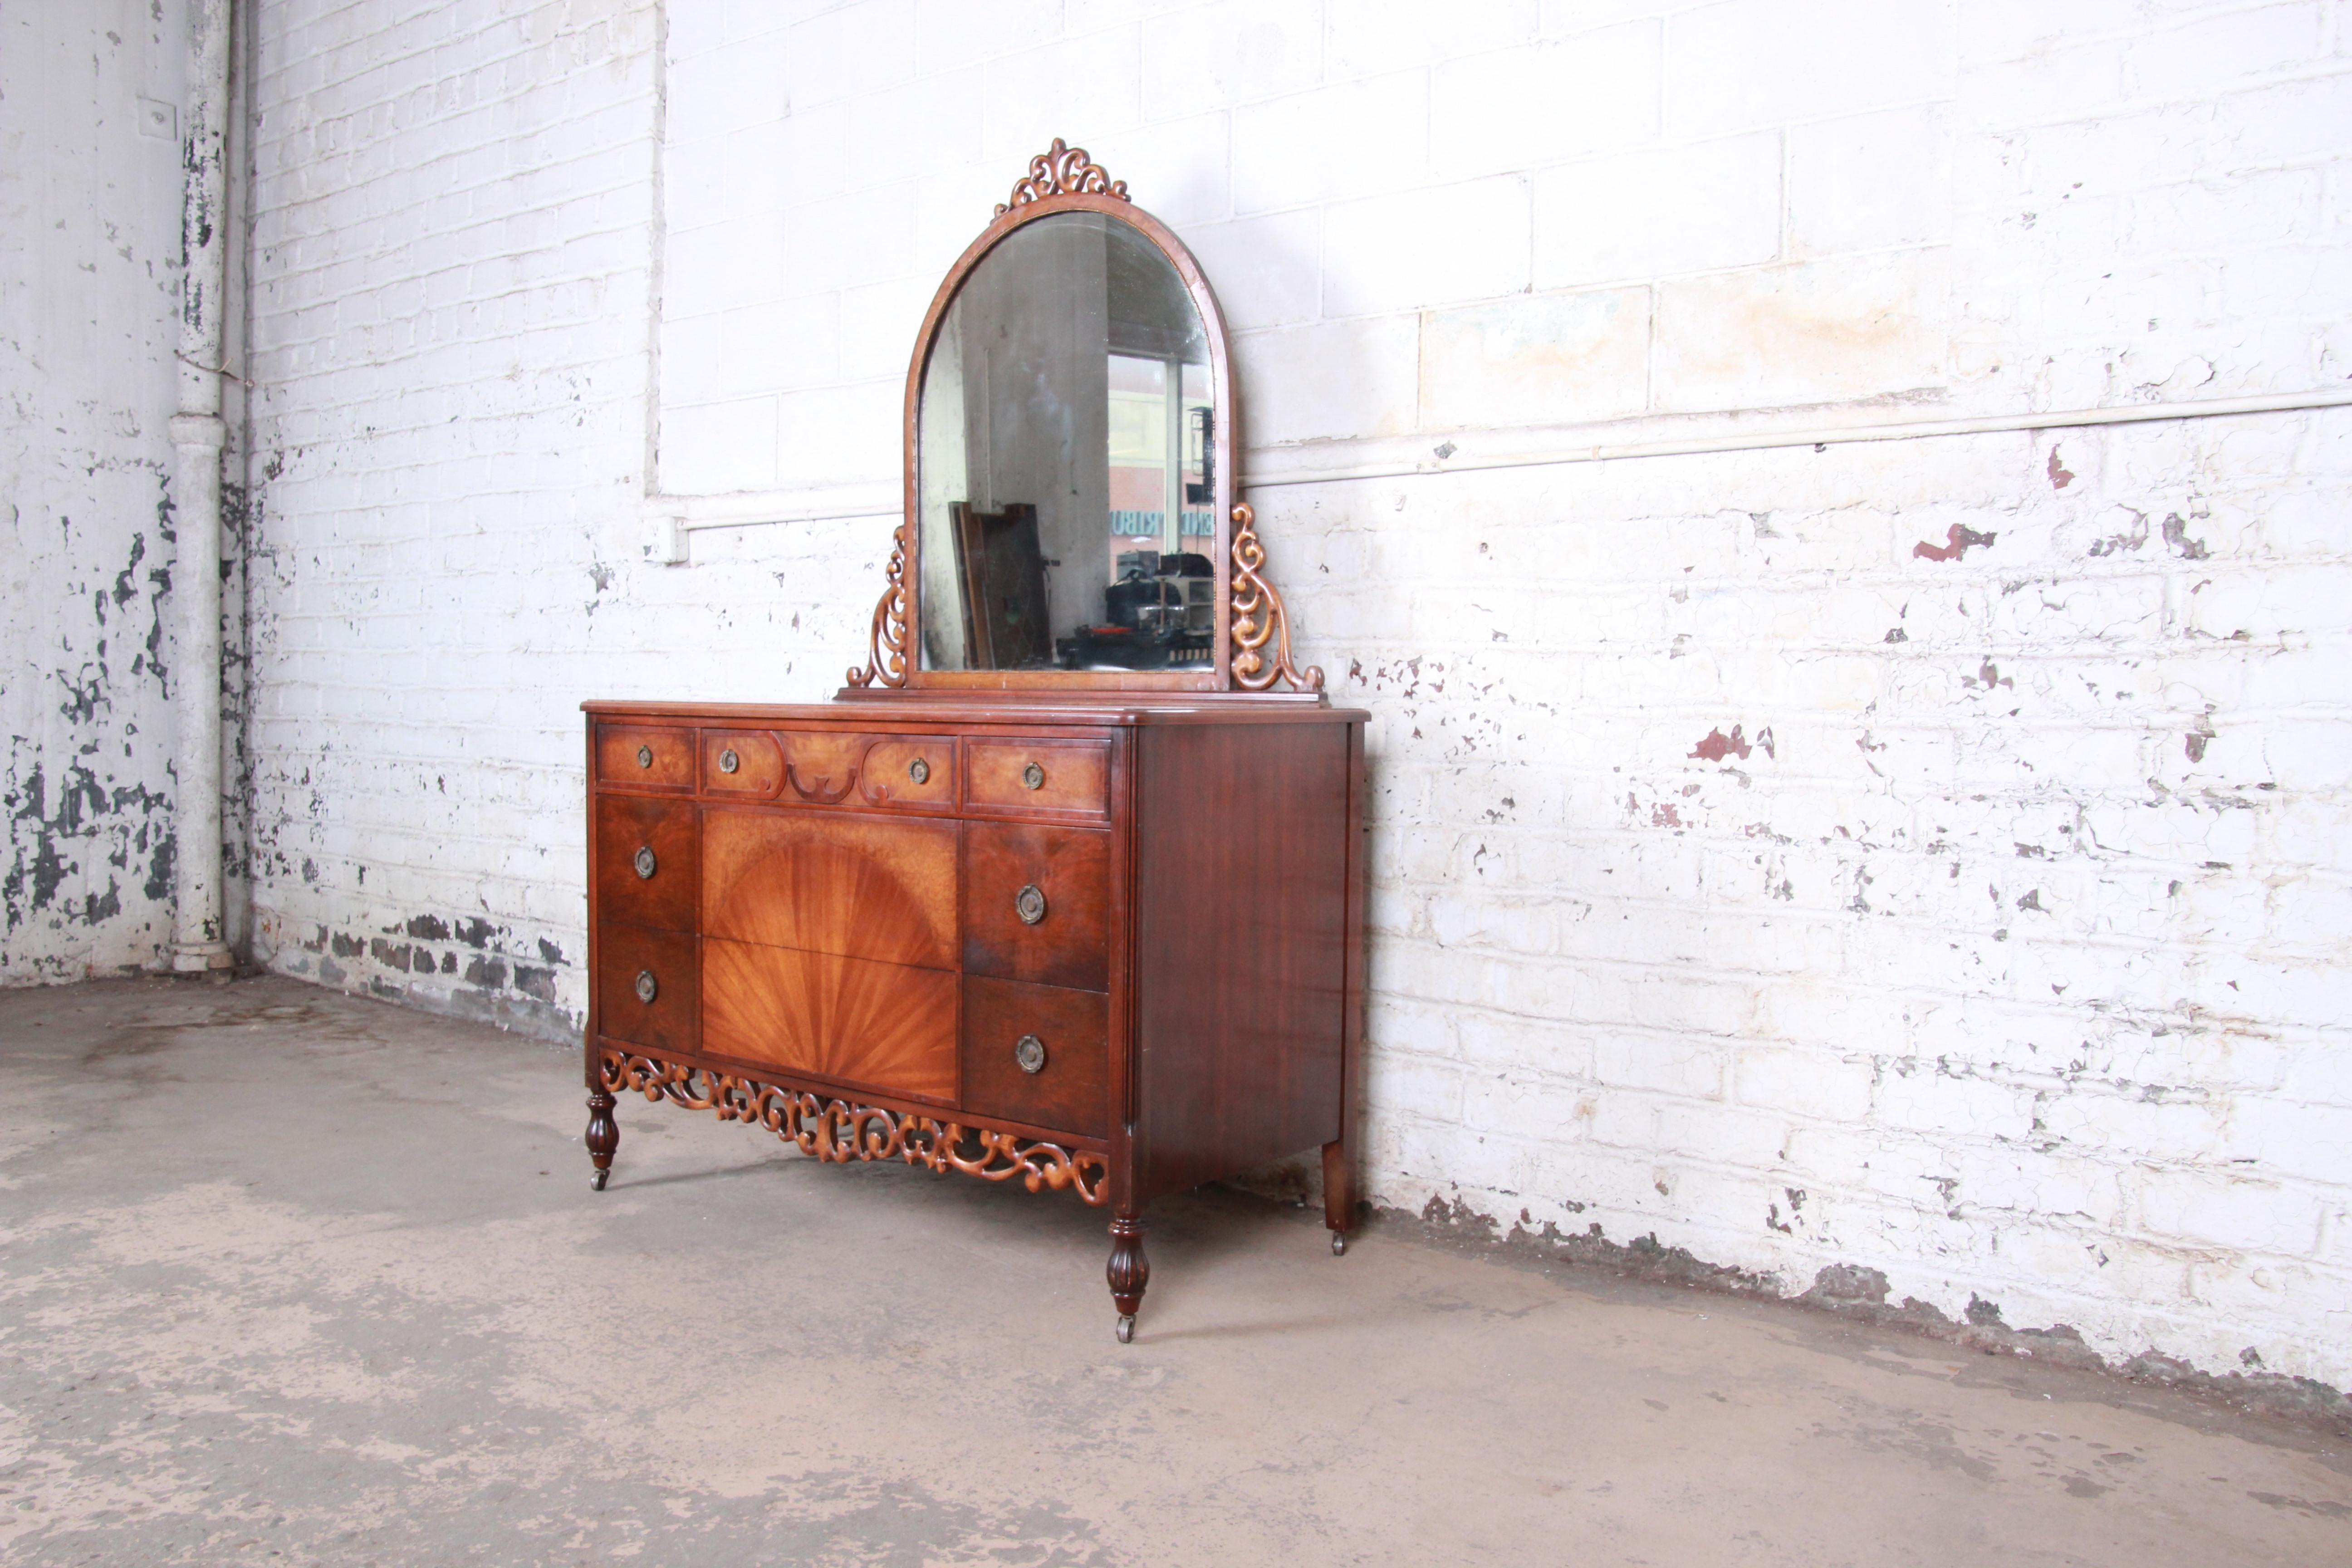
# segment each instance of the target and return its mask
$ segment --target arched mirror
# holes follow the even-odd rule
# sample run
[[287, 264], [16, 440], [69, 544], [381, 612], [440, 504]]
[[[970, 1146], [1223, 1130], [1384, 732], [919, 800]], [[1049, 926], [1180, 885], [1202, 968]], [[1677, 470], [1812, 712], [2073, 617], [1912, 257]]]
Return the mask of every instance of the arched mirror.
[[1291, 668], [1280, 600], [1256, 571], [1263, 557], [1234, 489], [1234, 391], [1223, 322], [1214, 295], [1190, 251], [1085, 154], [1055, 141], [943, 279], [917, 340], [905, 401], [905, 514], [888, 589], [874, 617], [874, 658], [852, 687], [1262, 690], [1278, 679], [1319, 691], [1320, 674]]

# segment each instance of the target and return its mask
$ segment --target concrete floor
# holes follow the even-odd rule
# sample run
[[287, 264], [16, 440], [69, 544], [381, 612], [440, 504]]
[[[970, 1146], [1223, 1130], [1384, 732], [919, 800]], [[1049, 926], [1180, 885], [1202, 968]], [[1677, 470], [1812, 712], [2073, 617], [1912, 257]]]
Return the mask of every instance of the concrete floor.
[[1135, 1345], [1113, 1342], [1101, 1216], [1072, 1200], [895, 1166], [824, 1167], [739, 1124], [627, 1099], [614, 1186], [589, 1190], [576, 1058], [496, 1033], [273, 979], [225, 984], [137, 981], [0, 995], [0, 1558], [14, 1563], [1090, 1564], [1547, 1563], [2352, 1563], [2352, 1460], [2342, 1439], [2227, 1415], [2181, 1396], [1839, 1323], [1807, 1312], [1456, 1255], [1391, 1226], [1333, 1259], [1315, 1216], [1216, 1190], [1154, 1208], [1153, 1281]]

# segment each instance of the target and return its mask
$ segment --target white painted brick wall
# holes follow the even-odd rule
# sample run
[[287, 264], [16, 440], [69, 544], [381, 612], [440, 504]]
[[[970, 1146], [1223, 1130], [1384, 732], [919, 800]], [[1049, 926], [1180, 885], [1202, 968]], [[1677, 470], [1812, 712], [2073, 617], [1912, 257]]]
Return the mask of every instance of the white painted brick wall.
[[[911, 337], [937, 279], [1050, 135], [1080, 141], [1198, 248], [1239, 335], [1247, 474], [1904, 416], [1941, 417], [2334, 388], [2352, 371], [2352, 42], [2341, 7], [2312, 4], [1477, 4], [968, 0], [729, 6], [719, 0], [540, 0], [503, 6], [269, 0], [258, 17], [254, 445], [264, 504], [253, 571], [256, 902], [278, 967], [555, 1030], [581, 1011], [581, 697], [815, 698], [861, 650], [887, 524], [847, 520], [695, 533], [689, 566], [645, 558], [642, 499], [895, 494], [898, 405]], [[1308, 654], [1375, 715], [1369, 1181], [1380, 1201], [1658, 1241], [1804, 1288], [1825, 1264], [1856, 1264], [1954, 1316], [1979, 1297], [2018, 1325], [2074, 1324], [2097, 1347], [2352, 1381], [2352, 1086], [2344, 1026], [2352, 733], [2344, 705], [2352, 415], [2335, 411], [1286, 486], [1253, 497]]]

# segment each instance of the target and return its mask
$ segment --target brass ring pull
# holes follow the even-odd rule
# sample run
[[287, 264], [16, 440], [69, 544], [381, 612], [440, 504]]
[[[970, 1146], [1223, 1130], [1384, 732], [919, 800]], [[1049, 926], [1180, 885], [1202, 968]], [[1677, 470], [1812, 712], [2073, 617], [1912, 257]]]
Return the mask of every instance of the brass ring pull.
[[654, 754], [649, 745], [641, 744], [636, 752], [636, 762], [641, 768], [651, 768], [654, 759]]
[[634, 990], [641, 1002], [649, 1005], [655, 1000], [658, 987], [655, 977], [650, 970], [641, 970], [635, 978]]
[[640, 879], [650, 879], [656, 873], [657, 867], [656, 857], [649, 846], [641, 846], [634, 857], [634, 869]]
[[1022, 1036], [1014, 1047], [1013, 1056], [1016, 1066], [1025, 1074], [1034, 1075], [1042, 1071], [1046, 1064], [1046, 1050], [1042, 1041], [1034, 1034]]
[[733, 774], [739, 771], [740, 759], [735, 750], [729, 748], [722, 751], [719, 759], [719, 769], [723, 773]]
[[909, 763], [908, 771], [909, 779], [917, 785], [927, 784], [931, 772], [925, 759], [918, 757]]
[[1042, 788], [1045, 781], [1045, 770], [1034, 761], [1025, 766], [1023, 772], [1022, 778], [1024, 786], [1033, 791]]
[[1023, 886], [1016, 894], [1014, 900], [1015, 912], [1024, 923], [1034, 926], [1041, 922], [1046, 914], [1046, 899], [1041, 889], [1034, 884]]

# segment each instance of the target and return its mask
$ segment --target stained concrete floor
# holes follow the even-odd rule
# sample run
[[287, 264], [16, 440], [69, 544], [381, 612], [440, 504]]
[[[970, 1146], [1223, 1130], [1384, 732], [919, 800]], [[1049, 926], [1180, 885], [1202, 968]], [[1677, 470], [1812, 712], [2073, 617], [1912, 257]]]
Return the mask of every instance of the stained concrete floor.
[[1154, 1207], [1153, 1281], [1136, 1344], [1113, 1342], [1101, 1216], [1073, 1200], [895, 1166], [821, 1167], [752, 1129], [630, 1098], [614, 1186], [589, 1190], [575, 1057], [484, 1029], [269, 978], [221, 984], [145, 980], [0, 994], [0, 1552], [8, 1563], [1092, 1564], [2333, 1563], [2352, 1563], [2352, 1470], [2344, 1442], [2087, 1374], [1978, 1356], [1787, 1309], [1455, 1255], [1391, 1226], [1334, 1259], [1314, 1216], [1217, 1190]]

